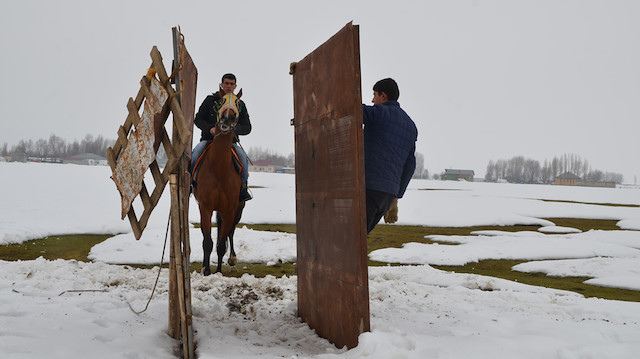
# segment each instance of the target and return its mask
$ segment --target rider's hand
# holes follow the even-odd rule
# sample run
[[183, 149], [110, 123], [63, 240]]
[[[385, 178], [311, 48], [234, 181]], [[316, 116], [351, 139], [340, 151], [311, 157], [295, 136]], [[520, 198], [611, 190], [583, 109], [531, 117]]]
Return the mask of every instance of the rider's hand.
[[215, 136], [217, 131], [217, 127], [215, 126], [211, 128], [210, 131], [211, 135], [214, 136]]

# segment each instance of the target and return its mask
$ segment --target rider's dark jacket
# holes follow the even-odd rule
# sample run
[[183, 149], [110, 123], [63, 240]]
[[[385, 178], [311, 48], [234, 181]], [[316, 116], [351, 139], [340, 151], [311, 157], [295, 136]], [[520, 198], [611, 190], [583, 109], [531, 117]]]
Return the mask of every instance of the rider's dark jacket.
[[[215, 126], [216, 122], [217, 113], [214, 108], [216, 104], [216, 102], [220, 100], [220, 96], [218, 92], [207, 96], [200, 106], [194, 120], [195, 125], [201, 130], [201, 136], [200, 141], [213, 139], [210, 130]], [[238, 141], [237, 135], [246, 135], [250, 133], [252, 128], [246, 106], [242, 100], [239, 100], [241, 109], [240, 110], [238, 123], [235, 129], [235, 135], [233, 141], [234, 143]]]
[[415, 152], [415, 145], [418, 133], [415, 124], [405, 111], [401, 109], [398, 101], [389, 101], [371, 106], [363, 105], [365, 168], [365, 189], [375, 190], [393, 195], [399, 199], [403, 196], [416, 167]]

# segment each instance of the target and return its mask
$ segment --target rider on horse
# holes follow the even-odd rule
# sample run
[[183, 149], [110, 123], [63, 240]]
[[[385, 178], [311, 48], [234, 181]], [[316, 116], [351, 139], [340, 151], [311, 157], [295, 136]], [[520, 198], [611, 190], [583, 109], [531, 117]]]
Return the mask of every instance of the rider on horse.
[[[236, 76], [230, 73], [226, 73], [222, 78], [220, 86], [220, 91], [207, 96], [199, 108], [194, 121], [196, 126], [202, 130], [200, 141], [195, 147], [192, 152], [191, 165], [192, 170], [198, 159], [202, 154], [206, 146], [207, 142], [213, 140], [216, 133], [216, 125], [218, 110], [221, 106], [220, 101], [225, 94], [232, 94], [236, 88]], [[235, 129], [235, 137], [233, 140], [233, 146], [236, 153], [243, 166], [242, 177], [242, 187], [240, 195], [240, 201], [246, 201], [251, 199], [252, 197], [248, 190], [248, 157], [238, 142], [238, 135], [246, 135], [250, 133], [252, 128], [246, 106], [242, 100], [238, 100], [239, 114], [239, 119]]]

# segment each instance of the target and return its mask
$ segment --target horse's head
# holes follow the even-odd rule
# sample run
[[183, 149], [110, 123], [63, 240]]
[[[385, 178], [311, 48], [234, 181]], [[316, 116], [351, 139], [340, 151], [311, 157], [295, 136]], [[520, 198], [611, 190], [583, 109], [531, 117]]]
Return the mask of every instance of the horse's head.
[[220, 100], [218, 103], [220, 106], [217, 111], [217, 125], [223, 134], [233, 131], [238, 122], [242, 104], [239, 100], [242, 93], [242, 90], [236, 95], [232, 93], [222, 95]]

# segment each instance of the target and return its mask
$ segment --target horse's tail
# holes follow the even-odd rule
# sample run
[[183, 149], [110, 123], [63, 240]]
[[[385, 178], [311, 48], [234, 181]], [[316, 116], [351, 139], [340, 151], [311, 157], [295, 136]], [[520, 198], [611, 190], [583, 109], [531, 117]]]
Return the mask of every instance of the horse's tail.
[[[218, 232], [222, 230], [222, 224], [223, 220], [222, 217], [218, 211], [216, 211], [216, 220]], [[226, 253], [226, 237], [222, 238], [219, 239], [222, 240], [225, 242], [224, 247], [225, 245], [225, 251]]]

